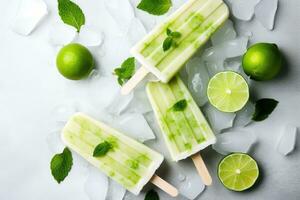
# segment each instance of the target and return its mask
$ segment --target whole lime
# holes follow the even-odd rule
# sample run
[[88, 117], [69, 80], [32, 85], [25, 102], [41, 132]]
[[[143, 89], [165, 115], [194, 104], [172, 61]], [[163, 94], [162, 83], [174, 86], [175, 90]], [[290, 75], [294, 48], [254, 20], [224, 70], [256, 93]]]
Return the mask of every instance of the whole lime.
[[244, 55], [243, 58], [242, 65], [245, 72], [248, 75], [253, 79], [258, 81], [269, 80], [273, 78], [277, 75], [278, 75], [282, 67], [283, 61], [281, 53], [278, 48], [279, 47], [275, 44], [267, 43], [257, 43], [250, 47]]
[[56, 59], [56, 64], [59, 71], [63, 76], [69, 79], [73, 80], [77, 80], [85, 78], [91, 71], [92, 70], [94, 66], [94, 62], [93, 57], [89, 50], [87, 48], [80, 44], [75, 43], [71, 43], [63, 47], [59, 52]]

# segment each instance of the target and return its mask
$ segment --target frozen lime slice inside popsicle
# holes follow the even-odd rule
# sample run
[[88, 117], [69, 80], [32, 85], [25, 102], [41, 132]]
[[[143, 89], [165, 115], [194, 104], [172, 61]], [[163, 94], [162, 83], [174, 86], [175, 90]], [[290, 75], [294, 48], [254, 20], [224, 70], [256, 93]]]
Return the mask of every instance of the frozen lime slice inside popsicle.
[[[190, 0], [175, 12], [163, 23], [159, 25], [137, 44], [131, 49], [131, 52], [143, 66], [163, 82], [168, 82], [178, 71], [183, 65], [211, 36], [225, 21], [228, 17], [229, 12], [227, 7], [222, 0]], [[177, 37], [174, 37], [173, 46], [167, 50], [163, 49], [163, 44], [168, 36], [170, 31], [177, 32]]]
[[193, 99], [187, 88], [179, 77], [175, 76], [169, 83], [153, 82], [148, 83], [147, 88], [147, 93], [154, 111], [156, 118], [161, 129], [172, 158], [176, 161], [186, 158], [196, 153], [210, 145], [215, 143], [216, 139], [210, 127], [199, 108]]
[[[157, 169], [161, 164], [163, 160], [163, 156], [144, 145], [132, 139], [112, 128], [101, 122], [95, 120], [83, 114], [79, 113], [73, 116], [67, 123], [62, 132], [62, 138], [66, 145], [79, 154], [111, 178], [133, 193], [138, 194], [146, 183], [151, 179]], [[93, 154], [95, 147], [99, 144], [104, 142], [109, 143], [111, 148], [105, 155], [98, 157], [94, 157]]]

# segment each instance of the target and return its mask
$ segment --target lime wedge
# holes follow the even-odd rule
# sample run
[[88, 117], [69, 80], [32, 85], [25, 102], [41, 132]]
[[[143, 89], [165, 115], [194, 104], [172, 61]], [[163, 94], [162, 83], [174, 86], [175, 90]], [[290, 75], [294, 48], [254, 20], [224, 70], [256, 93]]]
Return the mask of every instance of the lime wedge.
[[235, 191], [243, 191], [253, 186], [257, 179], [259, 175], [259, 171], [258, 166], [256, 162], [253, 158], [246, 154], [240, 153], [234, 153], [229, 155], [222, 159], [218, 166], [218, 176], [223, 185], [228, 189]]
[[209, 82], [207, 92], [208, 98], [211, 104], [219, 110], [223, 112], [235, 112], [243, 108], [247, 102], [249, 98], [249, 88], [247, 83], [243, 77], [235, 72], [229, 71], [225, 71], [217, 74], [212, 77]]

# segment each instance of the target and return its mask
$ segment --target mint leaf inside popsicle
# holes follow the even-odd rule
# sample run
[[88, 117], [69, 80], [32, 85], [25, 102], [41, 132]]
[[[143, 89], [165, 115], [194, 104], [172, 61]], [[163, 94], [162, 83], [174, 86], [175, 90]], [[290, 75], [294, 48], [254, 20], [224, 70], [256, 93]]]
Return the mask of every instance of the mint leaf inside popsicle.
[[187, 101], [185, 99], [181, 99], [183, 100], [180, 100], [173, 105], [172, 108], [173, 111], [183, 111], [187, 106]]
[[112, 145], [108, 142], [106, 141], [104, 142], [103, 142], [97, 145], [94, 150], [93, 155], [95, 157], [100, 157], [106, 155], [107, 152], [111, 149], [112, 149]]
[[142, 1], [138, 4], [137, 8], [146, 12], [153, 15], [162, 15], [168, 12], [168, 11], [172, 5], [172, 4], [171, 0], [140, 0]]
[[80, 31], [81, 26], [85, 24], [85, 18], [84, 14], [81, 9], [78, 5], [69, 0], [58, 0], [58, 8], [59, 14], [61, 18], [64, 23], [74, 27], [76, 28], [77, 32], [81, 32]]
[[265, 98], [257, 101], [255, 105], [255, 111], [253, 115], [252, 120], [257, 121], [262, 121], [266, 119], [272, 113], [276, 107], [278, 103], [279, 102], [273, 99]]
[[50, 164], [51, 172], [53, 176], [58, 183], [62, 182], [67, 176], [72, 167], [73, 161], [72, 154], [70, 150], [66, 147], [63, 151], [62, 153], [54, 155], [54, 156], [52, 159]]
[[177, 44], [175, 40], [176, 39], [181, 37], [181, 33], [179, 32], [174, 31], [174, 33], [171, 29], [167, 28], [166, 31], [167, 38], [164, 40], [163, 45], [163, 50], [165, 51], [169, 50], [172, 46], [175, 47], [177, 47]]

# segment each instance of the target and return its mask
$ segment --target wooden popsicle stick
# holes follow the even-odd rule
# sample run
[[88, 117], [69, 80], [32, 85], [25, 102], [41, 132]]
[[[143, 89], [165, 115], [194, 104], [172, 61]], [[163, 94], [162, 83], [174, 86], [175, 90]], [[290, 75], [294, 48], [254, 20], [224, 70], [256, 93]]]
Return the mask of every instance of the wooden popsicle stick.
[[179, 194], [177, 189], [173, 186], [158, 176], [159, 175], [154, 174], [150, 181], [151, 182], [162, 190], [164, 191], [171, 196], [174, 197], [178, 196], [178, 194]]
[[121, 89], [121, 93], [122, 95], [126, 95], [130, 93], [138, 84], [140, 82], [144, 79], [144, 77], [150, 72], [147, 69], [142, 66], [143, 67], [140, 67], [132, 77], [123, 85]]
[[197, 153], [191, 156], [191, 157], [198, 172], [202, 179], [204, 184], [208, 186], [212, 184], [212, 179], [208, 170], [200, 154], [201, 153]]

